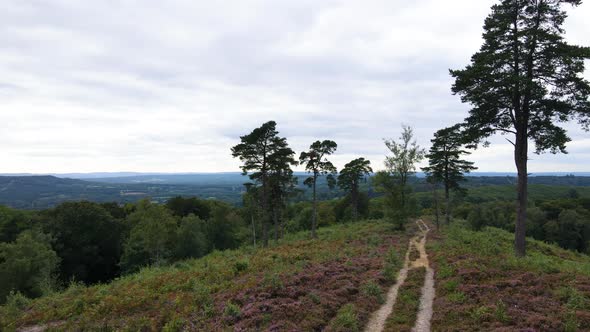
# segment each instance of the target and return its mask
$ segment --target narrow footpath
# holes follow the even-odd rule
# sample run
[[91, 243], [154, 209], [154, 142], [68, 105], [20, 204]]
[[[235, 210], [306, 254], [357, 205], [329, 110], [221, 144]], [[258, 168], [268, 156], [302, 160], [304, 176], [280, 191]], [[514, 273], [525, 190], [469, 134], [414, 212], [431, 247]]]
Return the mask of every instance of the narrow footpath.
[[[415, 325], [412, 331], [421, 332], [425, 332], [430, 331], [430, 323], [432, 315], [433, 300], [435, 295], [434, 282], [434, 271], [430, 268], [428, 258], [425, 247], [427, 236], [430, 229], [426, 223], [419, 218], [416, 222], [419, 229], [419, 233], [410, 239], [403, 267], [398, 274], [396, 283], [389, 290], [387, 296], [386, 301], [371, 317], [365, 329], [365, 332], [382, 332], [385, 326], [385, 322], [390, 315], [394, 314], [393, 309], [397, 299], [398, 291], [405, 281], [409, 270], [421, 267], [426, 267], [426, 274], [423, 287], [421, 291], [420, 306]], [[420, 255], [416, 260], [410, 262], [410, 255], [412, 248], [416, 248]]]

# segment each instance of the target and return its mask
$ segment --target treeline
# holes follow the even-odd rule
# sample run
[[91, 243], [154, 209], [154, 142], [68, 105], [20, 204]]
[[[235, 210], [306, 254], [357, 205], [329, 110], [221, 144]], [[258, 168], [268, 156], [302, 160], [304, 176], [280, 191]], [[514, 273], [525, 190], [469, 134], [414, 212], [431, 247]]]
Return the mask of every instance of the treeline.
[[[72, 202], [63, 203], [52, 209], [37, 211], [18, 210], [0, 206], [0, 304], [12, 292], [19, 292], [28, 297], [38, 297], [61, 289], [74, 282], [89, 284], [108, 282], [124, 274], [133, 273], [146, 266], [166, 265], [179, 260], [201, 257], [214, 250], [220, 250], [255, 244], [261, 240], [262, 224], [251, 221], [251, 210], [249, 206], [237, 207], [221, 201], [176, 197], [163, 204], [153, 203], [147, 200], [121, 205], [116, 203]], [[319, 227], [353, 220], [356, 213], [358, 219], [383, 218], [382, 206], [370, 200], [365, 192], [359, 191], [356, 212], [352, 209], [350, 196], [340, 199], [317, 202], [318, 215], [316, 222]], [[311, 229], [313, 202], [290, 203], [281, 213], [281, 234]]]
[[[590, 197], [580, 195], [581, 188], [570, 188], [558, 186], [544, 186], [532, 187], [531, 198], [528, 203], [527, 234], [535, 239], [558, 245], [562, 248], [590, 254]], [[515, 228], [516, 215], [514, 198], [516, 190], [514, 186], [487, 186], [479, 188], [470, 188], [464, 191], [451, 193], [450, 202], [449, 216], [456, 219], [465, 220], [472, 229], [479, 230], [487, 226], [500, 228], [513, 232]], [[434, 216], [436, 212], [436, 204], [431, 193], [419, 193], [416, 198], [421, 214]], [[438, 212], [442, 215], [447, 215], [446, 206], [440, 206]], [[492, 195], [486, 192], [493, 191]]]
[[[590, 199], [586, 198], [561, 198], [563, 199], [529, 202], [527, 217], [527, 234], [536, 239], [556, 244], [563, 248], [590, 254]], [[477, 204], [465, 203], [457, 207], [454, 215], [458, 218], [466, 219], [472, 228], [478, 230], [486, 226], [491, 226], [500, 228], [510, 231], [514, 231], [516, 218], [514, 202], [502, 201], [491, 201]]]
[[0, 289], [0, 303], [12, 291], [18, 291], [29, 297], [37, 297], [65, 286], [72, 282], [81, 282], [89, 284], [109, 281], [123, 274], [134, 272], [147, 265], [160, 265], [182, 259], [202, 256], [213, 250], [222, 250], [239, 246], [247, 235], [241, 211], [226, 203], [219, 201], [176, 197], [164, 205], [154, 204], [147, 200], [121, 206], [115, 203], [72, 202], [64, 203], [52, 209], [37, 212], [23, 211], [0, 207]]

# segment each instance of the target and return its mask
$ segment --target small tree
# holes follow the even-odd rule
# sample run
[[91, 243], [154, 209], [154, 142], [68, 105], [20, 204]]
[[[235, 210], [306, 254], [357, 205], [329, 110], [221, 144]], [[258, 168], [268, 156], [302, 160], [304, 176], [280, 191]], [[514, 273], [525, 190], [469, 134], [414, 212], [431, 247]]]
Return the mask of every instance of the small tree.
[[437, 182], [442, 182], [445, 194], [445, 217], [446, 225], [450, 223], [451, 208], [450, 203], [450, 190], [456, 191], [460, 190], [460, 182], [465, 181], [464, 174], [476, 169], [471, 162], [461, 159], [462, 156], [471, 153], [462, 149], [462, 137], [459, 124], [451, 127], [442, 129], [436, 132], [433, 139], [431, 141], [433, 144], [426, 156], [429, 161], [429, 166], [421, 169], [428, 174], [431, 180]]
[[363, 158], [359, 158], [353, 160], [345, 165], [338, 177], [338, 183], [339, 187], [349, 192], [351, 199], [352, 212], [354, 221], [358, 219], [358, 210], [359, 188], [360, 182], [373, 172], [372, 168], [370, 166], [370, 161]]
[[53, 275], [56, 271], [59, 263], [59, 258], [55, 252], [51, 248], [49, 236], [33, 230], [27, 230], [19, 234], [19, 235], [13, 243], [0, 243], [0, 304], [2, 304], [11, 291], [21, 292], [29, 297], [37, 297], [43, 295], [53, 283]]
[[231, 148], [233, 158], [238, 158], [244, 163], [241, 167], [244, 175], [249, 174], [250, 179], [261, 187], [260, 193], [261, 201], [261, 212], [263, 231], [263, 245], [268, 247], [270, 218], [272, 209], [270, 198], [271, 192], [270, 179], [271, 173], [279, 171], [284, 165], [285, 161], [290, 158], [294, 162], [293, 156], [294, 152], [288, 146], [286, 138], [279, 137], [276, 128], [276, 122], [270, 121], [265, 123], [260, 127], [253, 130], [250, 134], [240, 137], [241, 143]]
[[394, 139], [385, 140], [385, 144], [392, 154], [386, 157], [385, 164], [386, 168], [390, 175], [394, 177], [398, 183], [399, 193], [399, 217], [403, 224], [409, 215], [408, 197], [410, 190], [408, 183], [409, 177], [415, 175], [416, 165], [424, 158], [425, 150], [420, 147], [414, 139], [413, 129], [408, 126], [402, 125], [402, 134], [397, 143]]
[[312, 188], [312, 198], [313, 206], [311, 232], [312, 238], [316, 238], [317, 218], [317, 194], [316, 190], [317, 180], [320, 175], [326, 175], [328, 184], [330, 188], [333, 188], [335, 184], [335, 177], [337, 170], [335, 166], [325, 157], [332, 154], [337, 150], [337, 144], [333, 141], [325, 140], [321, 142], [317, 141], [310, 146], [309, 151], [300, 153], [299, 162], [304, 165], [307, 171], [313, 175], [305, 179], [304, 183]]
[[492, 12], [485, 20], [483, 38], [484, 42], [479, 51], [472, 56], [471, 62], [464, 70], [451, 70], [451, 75], [456, 79], [451, 91], [461, 96], [462, 101], [473, 106], [465, 120], [466, 136], [475, 146], [496, 132], [513, 135], [514, 159], [518, 173], [517, 196], [518, 201], [515, 234], [515, 251], [517, 256], [525, 256], [525, 230], [528, 193], [528, 163], [529, 139], [535, 143], [537, 154], [548, 150], [553, 153], [565, 152], [565, 144], [570, 140], [564, 128], [560, 127], [559, 123], [575, 119], [587, 130], [590, 123], [590, 83], [583, 78], [584, 60], [590, 58], [590, 48], [570, 45], [564, 39], [563, 24], [567, 15], [562, 9], [563, 4], [580, 5], [582, 0], [504, 0], [492, 7]]

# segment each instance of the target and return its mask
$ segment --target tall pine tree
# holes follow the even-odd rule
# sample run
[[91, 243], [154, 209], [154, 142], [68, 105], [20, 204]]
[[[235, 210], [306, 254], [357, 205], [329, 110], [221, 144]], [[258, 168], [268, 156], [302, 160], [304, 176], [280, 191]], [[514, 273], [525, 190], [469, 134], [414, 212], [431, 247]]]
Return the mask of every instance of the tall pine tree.
[[590, 123], [590, 85], [582, 76], [584, 69], [584, 60], [590, 58], [590, 48], [570, 45], [564, 39], [563, 23], [566, 17], [563, 6], [569, 4], [578, 7], [582, 0], [503, 0], [492, 7], [492, 12], [485, 21], [483, 38], [484, 42], [479, 51], [472, 56], [471, 62], [465, 69], [449, 71], [456, 80], [451, 91], [460, 95], [463, 102], [471, 104], [472, 108], [465, 122], [467, 137], [476, 146], [497, 131], [514, 137], [510, 141], [514, 146], [514, 159], [518, 173], [517, 196], [517, 215], [515, 235], [515, 252], [517, 256], [525, 256], [525, 223], [527, 215], [527, 167], [530, 139], [535, 145], [537, 154], [548, 150], [553, 153], [565, 152], [565, 144], [570, 140], [560, 123], [570, 120], [576, 120], [587, 130]]
[[316, 238], [317, 218], [317, 189], [316, 191], [317, 180], [320, 175], [325, 175], [330, 188], [334, 187], [335, 181], [334, 177], [337, 171], [336, 167], [325, 157], [332, 154], [336, 151], [337, 145], [334, 141], [328, 140], [323, 141], [317, 141], [312, 144], [307, 152], [303, 151], [300, 155], [300, 162], [311, 175], [306, 179], [304, 183], [312, 188], [313, 211], [312, 218], [312, 227], [311, 234], [312, 238]]
[[270, 121], [265, 123], [260, 127], [253, 130], [250, 134], [240, 137], [241, 143], [231, 148], [233, 157], [238, 158], [244, 163], [241, 167], [244, 175], [248, 174], [251, 180], [260, 187], [261, 219], [263, 231], [263, 245], [268, 247], [269, 233], [269, 227], [273, 210], [273, 202], [271, 202], [271, 195], [280, 181], [278, 177], [282, 177], [287, 173], [293, 174], [289, 167], [295, 163], [293, 150], [289, 148], [286, 138], [279, 137], [275, 121]]

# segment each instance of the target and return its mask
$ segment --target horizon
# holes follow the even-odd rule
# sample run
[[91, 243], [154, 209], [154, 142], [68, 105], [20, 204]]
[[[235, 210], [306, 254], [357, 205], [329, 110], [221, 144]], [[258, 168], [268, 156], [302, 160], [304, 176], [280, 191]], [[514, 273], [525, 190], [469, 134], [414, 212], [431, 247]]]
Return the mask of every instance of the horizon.
[[[239, 161], [231, 157], [230, 148], [244, 135], [267, 120], [277, 120], [280, 135], [286, 137], [291, 147], [299, 153], [315, 140], [332, 139], [340, 146], [331, 159], [338, 168], [357, 156], [370, 159], [375, 170], [383, 169], [383, 158], [388, 152], [381, 139], [399, 137], [402, 123], [414, 127], [419, 145], [428, 149], [434, 131], [461, 121], [470, 107], [451, 94], [451, 78], [447, 70], [464, 68], [482, 43], [482, 23], [494, 1], [459, 0], [448, 3], [426, 0], [415, 3], [400, 1], [371, 0], [362, 4], [306, 1], [242, 1], [229, 4], [172, 2], [141, 7], [120, 3], [116, 9], [105, 3], [78, 3], [27, 4], [10, 0], [0, 5], [0, 41], [5, 45], [0, 61], [0, 95], [4, 101], [0, 119], [5, 125], [0, 135], [3, 154], [2, 173], [70, 173], [115, 172], [124, 168], [143, 173], [228, 172], [239, 171]], [[575, 124], [565, 125], [573, 141], [568, 144], [568, 155], [530, 155], [529, 171], [535, 173], [566, 169], [572, 172], [586, 172], [590, 163], [590, 137]], [[475, 150], [469, 158], [483, 172], [515, 172], [512, 147], [501, 134], [491, 138], [492, 147]], [[566, 39], [573, 44], [588, 46], [590, 2], [573, 9], [567, 6]], [[588, 67], [584, 77], [590, 78]]]

